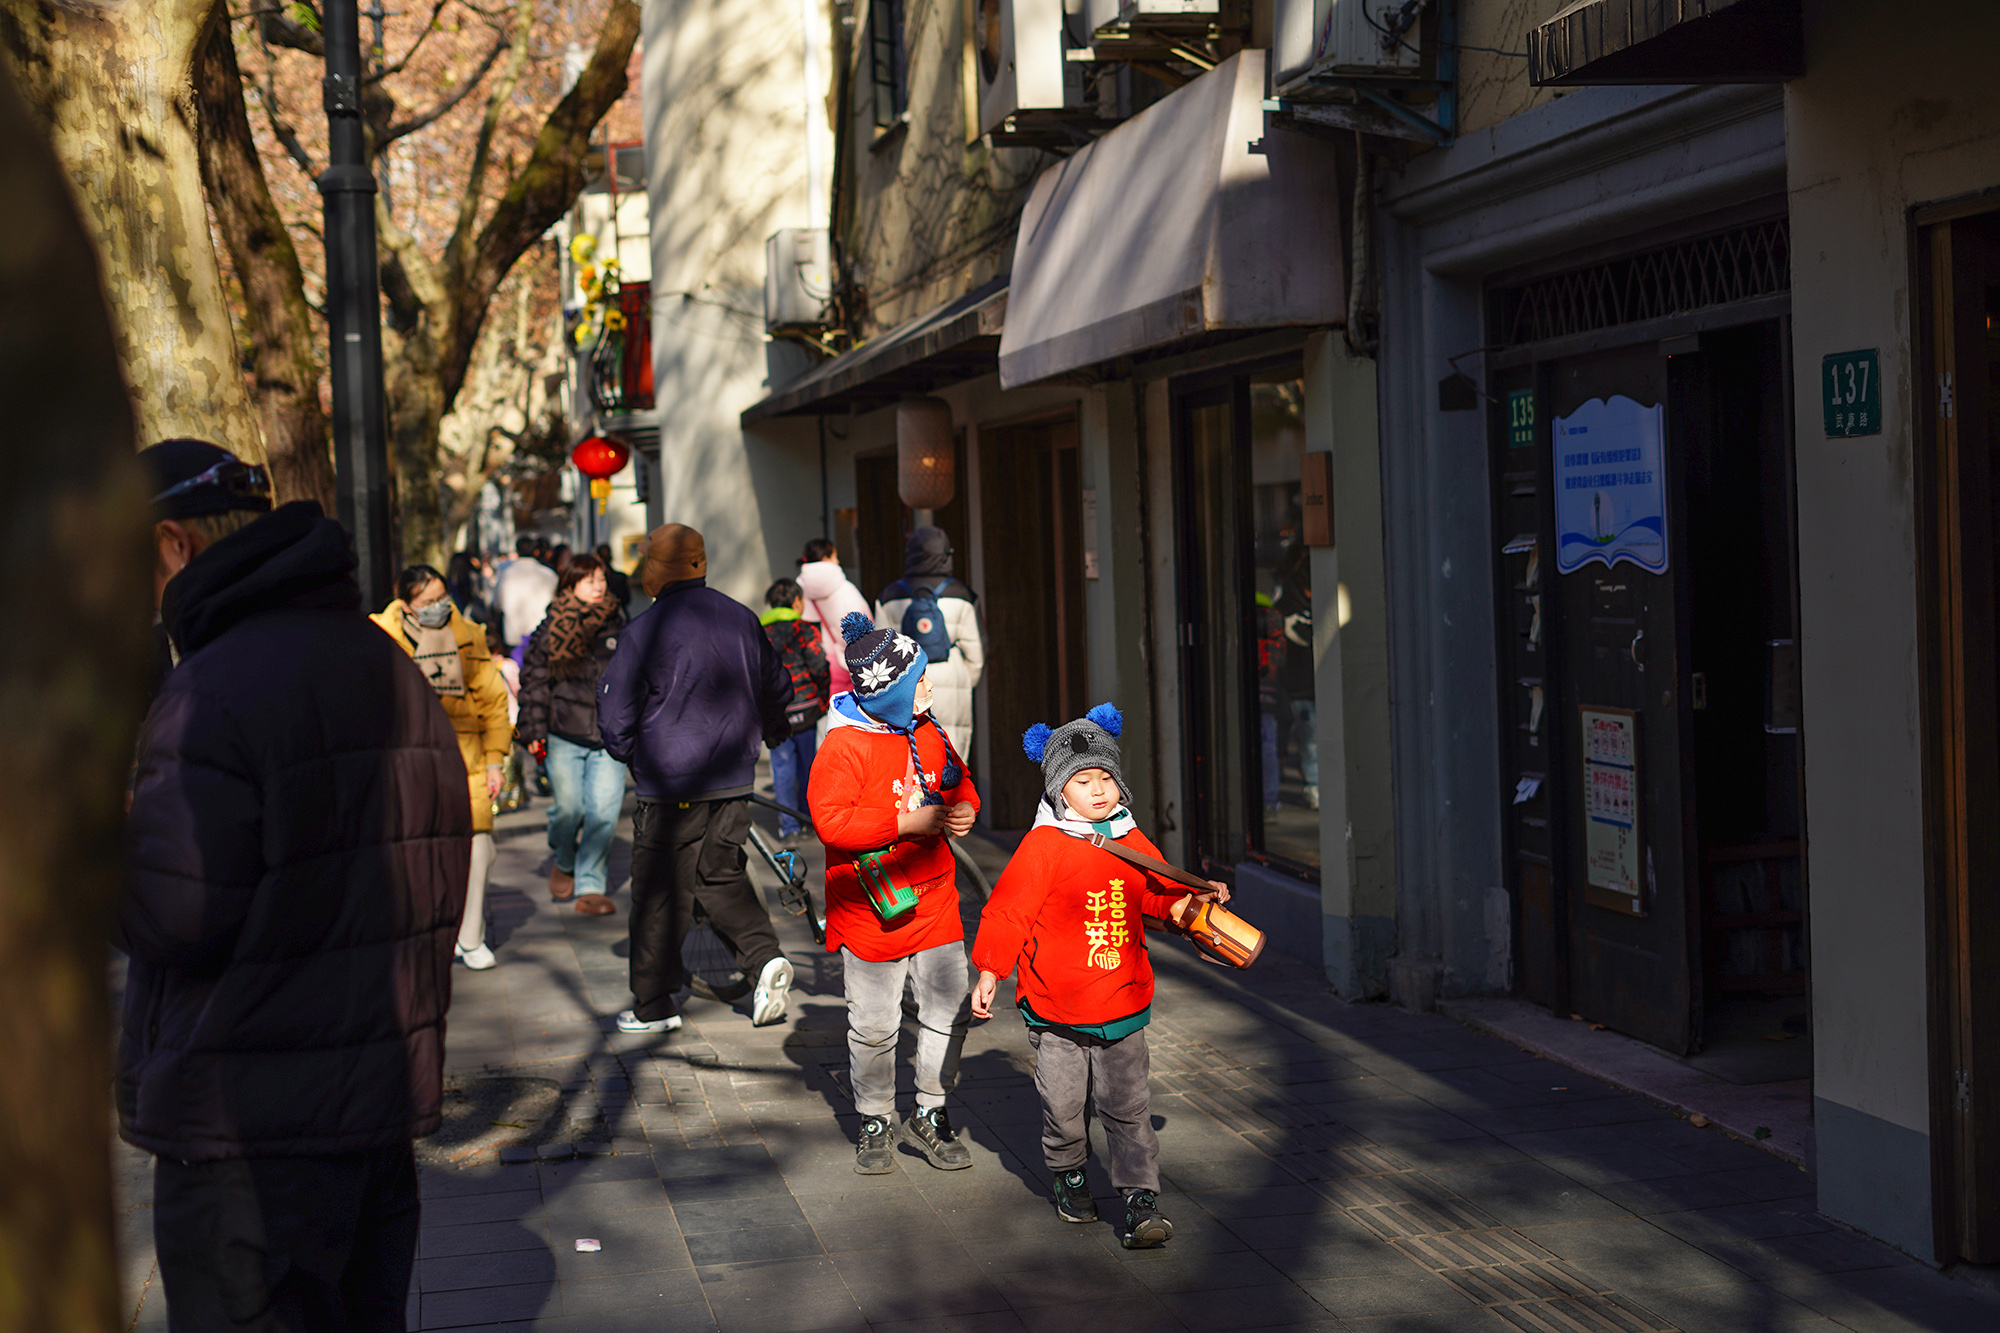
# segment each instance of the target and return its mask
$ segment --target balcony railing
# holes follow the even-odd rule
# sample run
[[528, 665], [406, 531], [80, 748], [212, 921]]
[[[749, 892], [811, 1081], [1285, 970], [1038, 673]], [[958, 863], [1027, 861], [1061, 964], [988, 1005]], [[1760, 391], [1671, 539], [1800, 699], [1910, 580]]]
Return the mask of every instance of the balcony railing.
[[623, 316], [622, 321], [608, 321], [591, 355], [590, 396], [597, 411], [608, 416], [650, 410], [654, 407], [653, 368], [652, 364], [650, 283], [625, 283], [611, 298], [615, 309]]

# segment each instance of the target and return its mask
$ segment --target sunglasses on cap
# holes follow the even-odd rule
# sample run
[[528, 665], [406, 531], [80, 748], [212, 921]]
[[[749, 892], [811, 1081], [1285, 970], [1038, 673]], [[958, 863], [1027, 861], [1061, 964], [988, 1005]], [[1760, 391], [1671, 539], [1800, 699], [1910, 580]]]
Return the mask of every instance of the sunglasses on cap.
[[175, 484], [153, 496], [151, 503], [155, 505], [186, 492], [208, 486], [218, 487], [233, 501], [257, 502], [260, 508], [269, 508], [271, 500], [271, 484], [268, 470], [262, 465], [247, 464], [237, 459], [232, 458], [219, 461], [201, 472]]

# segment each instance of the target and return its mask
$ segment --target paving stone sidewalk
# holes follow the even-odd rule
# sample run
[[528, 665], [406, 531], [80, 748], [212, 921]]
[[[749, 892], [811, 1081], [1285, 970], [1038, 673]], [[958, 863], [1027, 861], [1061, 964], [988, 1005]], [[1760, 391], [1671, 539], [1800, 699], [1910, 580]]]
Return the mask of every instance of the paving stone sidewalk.
[[[1173, 1242], [1161, 1251], [1124, 1251], [1111, 1225], [1063, 1225], [1047, 1203], [1030, 1048], [1012, 1011], [971, 1031], [951, 1112], [975, 1159], [971, 1170], [941, 1173], [905, 1148], [892, 1175], [855, 1176], [839, 962], [812, 948], [802, 918], [778, 918], [800, 973], [786, 1023], [753, 1030], [740, 1008], [691, 1000], [682, 1031], [658, 1039], [617, 1034], [607, 1017], [626, 1005], [624, 840], [613, 850], [618, 916], [588, 919], [546, 901], [542, 805], [501, 821], [491, 911], [499, 968], [456, 975], [447, 1060], [457, 1080], [523, 1076], [561, 1084], [568, 1123], [597, 1127], [591, 1156], [503, 1165], [489, 1149], [459, 1168], [427, 1168], [412, 1328], [760, 1333], [877, 1329], [927, 1333], [1141, 1333], [1272, 1328], [1430, 1333], [1512, 1329], [1612, 1333], [2000, 1329], [2000, 1301], [1817, 1216], [1809, 1178], [1797, 1168], [1573, 1071], [1440, 1017], [1338, 1001], [1310, 969], [1270, 953], [1244, 975], [1205, 965], [1171, 942], [1157, 946], [1152, 1099]], [[151, 1260], [143, 1162], [127, 1150], [125, 1244], [137, 1328], [164, 1326]], [[980, 860], [996, 873], [1005, 851], [973, 839]], [[1116, 1214], [1107, 1180], [1091, 1172], [1107, 1220]]]

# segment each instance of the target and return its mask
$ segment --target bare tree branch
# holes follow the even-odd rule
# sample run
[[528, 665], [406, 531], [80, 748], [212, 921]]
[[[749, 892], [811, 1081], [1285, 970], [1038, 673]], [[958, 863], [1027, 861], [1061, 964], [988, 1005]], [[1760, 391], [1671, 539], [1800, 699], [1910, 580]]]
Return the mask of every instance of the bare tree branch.
[[318, 57], [324, 57], [324, 45], [321, 35], [288, 17], [289, 5], [281, 8], [253, 11], [260, 16], [259, 33], [267, 47], [274, 45], [286, 47]]
[[410, 49], [398, 63], [365, 76], [361, 82], [365, 84], [376, 83], [401, 72], [415, 56], [425, 40], [435, 28], [439, 16], [450, 0], [437, 0], [432, 12]]
[[276, 84], [276, 63], [267, 32], [260, 26], [260, 41], [263, 46], [265, 61], [265, 80], [259, 97], [273, 133], [296, 166], [309, 178], [316, 178], [318, 172], [294, 129], [281, 113]]
[[[506, 107], [517, 88], [525, 68], [534, 13], [534, 0], [517, 0], [514, 9], [512, 54], [505, 70], [491, 92], [478, 134], [456, 225], [445, 252], [445, 271], [456, 274], [465, 272], [473, 230], [484, 192], [484, 181], [491, 164], [493, 140]], [[481, 298], [492, 295], [490, 288]], [[469, 359], [469, 346], [464, 351]]]
[[456, 89], [451, 92], [430, 111], [390, 126], [377, 137], [377, 150], [426, 127], [450, 112], [479, 86], [501, 54], [511, 46], [509, 37], [503, 33], [497, 37], [495, 43], [472, 74]]

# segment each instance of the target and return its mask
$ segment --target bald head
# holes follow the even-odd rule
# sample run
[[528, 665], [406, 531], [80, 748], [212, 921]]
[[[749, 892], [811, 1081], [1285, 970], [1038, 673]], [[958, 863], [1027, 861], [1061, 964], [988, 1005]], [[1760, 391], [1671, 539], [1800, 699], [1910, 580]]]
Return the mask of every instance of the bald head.
[[668, 524], [654, 530], [649, 536], [648, 547], [640, 571], [642, 586], [649, 597], [657, 597], [663, 589], [675, 583], [705, 577], [707, 565], [704, 540], [698, 531], [681, 524]]

